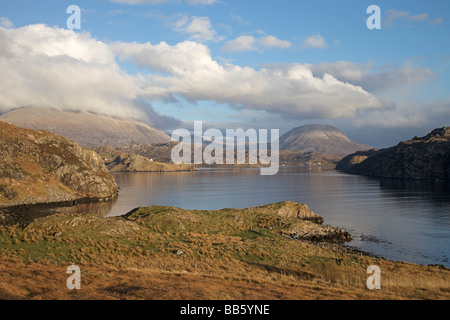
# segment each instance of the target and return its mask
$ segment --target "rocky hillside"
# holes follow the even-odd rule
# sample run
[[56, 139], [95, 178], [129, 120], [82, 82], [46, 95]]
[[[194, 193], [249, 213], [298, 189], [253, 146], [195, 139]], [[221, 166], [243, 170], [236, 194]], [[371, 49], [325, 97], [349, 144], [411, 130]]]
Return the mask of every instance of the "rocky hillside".
[[[0, 227], [0, 299], [29, 300], [193, 300], [359, 300], [398, 300], [448, 300], [450, 296], [450, 270], [442, 266], [421, 266], [403, 262], [394, 262], [353, 250], [335, 243], [348, 241], [352, 237], [343, 230], [315, 223], [304, 218], [320, 218], [301, 203], [285, 203], [242, 209], [200, 210], [187, 210], [171, 207], [138, 208], [126, 215], [118, 217], [102, 217], [97, 215], [61, 214], [38, 219], [22, 227]], [[382, 290], [367, 290], [367, 267], [371, 265], [378, 265], [382, 271]], [[65, 272], [67, 266], [74, 264], [81, 268], [81, 290], [67, 290], [65, 284], [69, 276]], [[180, 318], [180, 308], [168, 309], [168, 318]]]
[[31, 107], [26, 107], [13, 110], [0, 116], [0, 120], [8, 122], [24, 128], [42, 130], [47, 130], [59, 134], [72, 140], [84, 147], [92, 148], [99, 146], [124, 146], [136, 144], [146, 144], [165, 143], [170, 142], [170, 137], [162, 131], [149, 126], [143, 122], [130, 119], [119, 119], [108, 116], [95, 114], [87, 112], [73, 112]]
[[[122, 153], [131, 153], [135, 154], [140, 155], [158, 162], [166, 163], [170, 163], [172, 162], [171, 158], [171, 154], [173, 147], [179, 143], [177, 142], [168, 142], [170, 143], [152, 144], [139, 144], [141, 145], [136, 144], [131, 146], [125, 146], [116, 148], [116, 150]], [[105, 150], [105, 148], [102, 149]]]
[[[102, 147], [94, 149], [100, 154], [106, 156], [112, 152], [116, 157], [119, 153], [136, 154], [147, 158], [152, 159], [156, 162], [167, 163], [172, 163], [171, 156], [172, 149], [178, 142], [171, 142], [164, 144], [142, 145], [125, 146], [117, 148]], [[342, 157], [331, 156], [327, 156], [314, 152], [291, 151], [285, 150], [280, 150], [279, 157], [280, 165], [285, 166], [333, 166], [333, 168]], [[198, 165], [197, 167], [209, 167], [228, 166], [226, 165], [208, 165]], [[248, 150], [246, 153], [246, 159], [248, 159]], [[192, 156], [192, 163], [193, 161], [193, 154]]]
[[433, 179], [450, 179], [450, 127], [443, 127], [445, 128], [436, 129], [424, 137], [416, 137], [408, 141], [399, 143], [398, 145], [390, 148], [360, 152], [347, 156], [338, 163], [336, 169], [352, 173], [360, 174], [377, 177], [390, 178]]
[[283, 135], [280, 139], [280, 149], [284, 150], [310, 152], [316, 152], [328, 156], [332, 156], [341, 158], [347, 155], [360, 150], [367, 150], [372, 148], [366, 145], [362, 145], [351, 140], [343, 133], [336, 128], [328, 125], [308, 125], [296, 128]]
[[74, 142], [59, 135], [46, 131], [23, 129], [8, 123], [0, 121], [0, 207], [25, 204], [46, 203], [71, 201], [90, 198], [97, 199], [111, 198], [118, 193], [118, 187], [113, 178], [107, 171], [100, 156], [96, 152], [82, 148]]
[[195, 170], [195, 166], [182, 164], [180, 165], [176, 165], [172, 163], [164, 163], [155, 161], [147, 157], [131, 153], [124, 153], [119, 151], [112, 147], [102, 147], [97, 149], [99, 154], [102, 158], [108, 170], [112, 172], [164, 172], [187, 171], [191, 171]]

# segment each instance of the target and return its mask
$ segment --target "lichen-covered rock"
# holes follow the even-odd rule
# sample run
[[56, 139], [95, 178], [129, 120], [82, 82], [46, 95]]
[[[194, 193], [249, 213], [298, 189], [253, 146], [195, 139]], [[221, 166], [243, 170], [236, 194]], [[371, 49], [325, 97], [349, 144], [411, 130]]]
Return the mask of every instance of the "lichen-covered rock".
[[82, 199], [98, 199], [111, 198], [117, 195], [118, 187], [113, 178], [108, 172], [100, 156], [92, 150], [82, 148], [74, 142], [59, 135], [46, 131], [40, 131], [23, 129], [5, 122], [0, 122], [0, 207], [28, 204], [60, 202], [72, 201]]
[[195, 165], [183, 164], [178, 165], [171, 163], [164, 163], [153, 161], [153, 160], [143, 156], [131, 153], [118, 153], [112, 157], [108, 160], [104, 160], [106, 166], [109, 171], [114, 172], [166, 172], [187, 171], [191, 171], [195, 170]]
[[330, 226], [318, 226], [315, 224], [308, 221], [302, 221], [291, 225], [288, 231], [288, 235], [297, 239], [301, 239], [316, 242], [322, 242], [320, 241], [340, 243], [351, 241], [353, 238], [351, 234], [346, 231], [336, 227]]
[[314, 212], [305, 204], [288, 201], [278, 203], [269, 205], [260, 207], [260, 208], [265, 209], [272, 210], [279, 215], [283, 217], [291, 218], [295, 218], [299, 219], [312, 221], [316, 223], [321, 224], [325, 221], [323, 218]]

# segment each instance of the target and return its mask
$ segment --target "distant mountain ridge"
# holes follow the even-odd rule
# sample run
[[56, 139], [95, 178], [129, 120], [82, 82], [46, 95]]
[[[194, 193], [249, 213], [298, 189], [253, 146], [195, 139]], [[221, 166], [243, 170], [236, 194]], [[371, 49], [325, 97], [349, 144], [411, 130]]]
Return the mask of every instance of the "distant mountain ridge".
[[336, 169], [352, 173], [384, 178], [434, 179], [439, 179], [446, 180], [450, 179], [450, 127], [445, 127], [434, 130], [424, 137], [417, 137], [405, 142], [401, 142], [396, 146], [384, 149], [359, 152], [350, 155], [341, 160], [337, 165]]
[[339, 157], [342, 157], [360, 150], [367, 150], [373, 148], [369, 146], [360, 144], [351, 140], [343, 133], [335, 127], [327, 125], [308, 125], [295, 128], [283, 135], [280, 139], [280, 150], [311, 152], [317, 152], [324, 155]]
[[32, 107], [23, 107], [8, 112], [0, 116], [0, 120], [11, 123], [20, 127], [38, 130], [47, 130], [59, 134], [76, 142], [81, 146], [90, 148], [102, 146], [113, 146], [117, 147], [138, 144], [143, 144], [166, 143], [170, 142], [170, 137], [162, 131], [154, 128], [141, 121], [130, 119], [122, 119], [86, 112], [63, 111], [52, 109]]
[[97, 153], [103, 158], [106, 166], [110, 172], [166, 172], [189, 171], [195, 171], [195, 165], [185, 164], [178, 165], [168, 162], [164, 163], [156, 161], [152, 158], [147, 157], [132, 153], [123, 153], [112, 147], [101, 147], [96, 149]]

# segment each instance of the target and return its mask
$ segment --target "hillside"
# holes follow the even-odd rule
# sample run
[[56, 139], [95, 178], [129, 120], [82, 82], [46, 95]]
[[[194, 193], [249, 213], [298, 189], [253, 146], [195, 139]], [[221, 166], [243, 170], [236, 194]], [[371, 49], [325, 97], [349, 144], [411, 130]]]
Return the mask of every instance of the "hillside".
[[401, 142], [396, 146], [385, 149], [360, 152], [347, 156], [338, 163], [336, 169], [352, 173], [384, 178], [434, 179], [450, 179], [450, 127], [443, 127], [445, 128], [436, 129], [424, 137], [417, 137], [405, 142]]
[[[201, 210], [187, 210], [171, 207], [157, 207], [139, 208], [122, 217], [105, 218], [94, 215], [55, 215], [35, 220], [24, 228], [0, 226], [0, 299], [83, 299], [178, 300], [303, 300], [331, 299], [335, 300], [388, 299], [450, 299], [450, 269], [439, 266], [422, 266], [401, 262], [394, 262], [355, 251], [332, 242], [352, 239], [344, 230], [319, 224], [323, 220], [305, 205], [291, 202], [283, 202], [270, 205], [245, 209]], [[81, 268], [81, 289], [74, 292], [66, 288], [66, 267], [73, 264]], [[382, 290], [370, 290], [366, 289], [367, 269], [371, 265], [378, 265], [382, 271]], [[176, 317], [179, 310], [167, 310]]]
[[366, 150], [371, 149], [371, 147], [357, 143], [351, 140], [343, 133], [336, 128], [328, 125], [307, 125], [301, 127], [295, 128], [280, 137], [280, 150], [311, 152], [316, 152], [326, 156], [331, 156], [340, 158], [360, 150]]
[[166, 163], [158, 162], [150, 158], [132, 153], [124, 153], [119, 151], [112, 147], [102, 147], [97, 149], [98, 154], [101, 156], [108, 170], [112, 172], [165, 172], [188, 171], [196, 170], [194, 165], [184, 165], [186, 164], [177, 165], [168, 162]]
[[118, 193], [118, 188], [113, 178], [107, 171], [100, 156], [95, 152], [81, 147], [74, 142], [59, 135], [46, 131], [40, 131], [25, 129], [0, 121], [0, 207], [25, 204], [62, 202], [88, 198], [95, 199], [111, 198]]
[[31, 107], [26, 107], [13, 110], [0, 116], [0, 120], [8, 122], [24, 128], [42, 130], [47, 130], [59, 134], [76, 142], [81, 146], [91, 148], [99, 146], [123, 146], [137, 144], [144, 144], [165, 143], [170, 142], [170, 137], [162, 131], [151, 127], [143, 122], [131, 119], [121, 119], [108, 116], [84, 112], [58, 111], [60, 110]]
[[[287, 150], [280, 150], [279, 157], [280, 166], [334, 166], [341, 157], [327, 156], [314, 152], [291, 151]], [[172, 163], [171, 158], [171, 152], [173, 148], [178, 142], [171, 142], [166, 144], [140, 145], [126, 146], [115, 149], [116, 154], [119, 153], [136, 154], [153, 160], [157, 162], [168, 163]], [[218, 165], [216, 164], [210, 165], [202, 164], [195, 167], [231, 167], [232, 165]], [[102, 154], [106, 151], [113, 148], [102, 147], [94, 149], [100, 154]], [[236, 167], [250, 167], [259, 166], [261, 165], [234, 165]], [[246, 152], [246, 160], [248, 164], [248, 149]], [[104, 155], [107, 155], [110, 150]], [[224, 152], [224, 157], [227, 155]], [[192, 162], [193, 160], [193, 153], [192, 155]]]

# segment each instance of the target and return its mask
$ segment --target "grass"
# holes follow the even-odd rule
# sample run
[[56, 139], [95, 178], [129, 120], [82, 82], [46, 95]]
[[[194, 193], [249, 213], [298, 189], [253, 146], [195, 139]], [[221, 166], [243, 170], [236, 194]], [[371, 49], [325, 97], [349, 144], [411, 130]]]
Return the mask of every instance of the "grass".
[[[283, 217], [277, 214], [278, 207], [272, 210], [266, 208], [234, 209], [211, 211], [186, 210], [170, 207], [140, 208], [124, 217], [106, 218], [90, 215], [56, 215], [37, 220], [22, 229], [17, 227], [0, 227], [0, 298], [33, 299], [157, 299], [442, 299], [450, 299], [450, 272], [448, 268], [436, 266], [424, 266], [387, 260], [358, 254], [343, 250], [335, 250], [305, 242], [289, 239], [275, 233], [287, 230], [293, 224], [298, 223], [298, 219]], [[80, 266], [82, 273], [82, 290], [74, 293], [66, 289], [65, 284], [67, 277], [65, 270], [71, 263]], [[382, 290], [370, 291], [365, 287], [367, 266], [379, 265], [382, 271]], [[272, 224], [273, 230], [261, 228], [268, 221]]]

